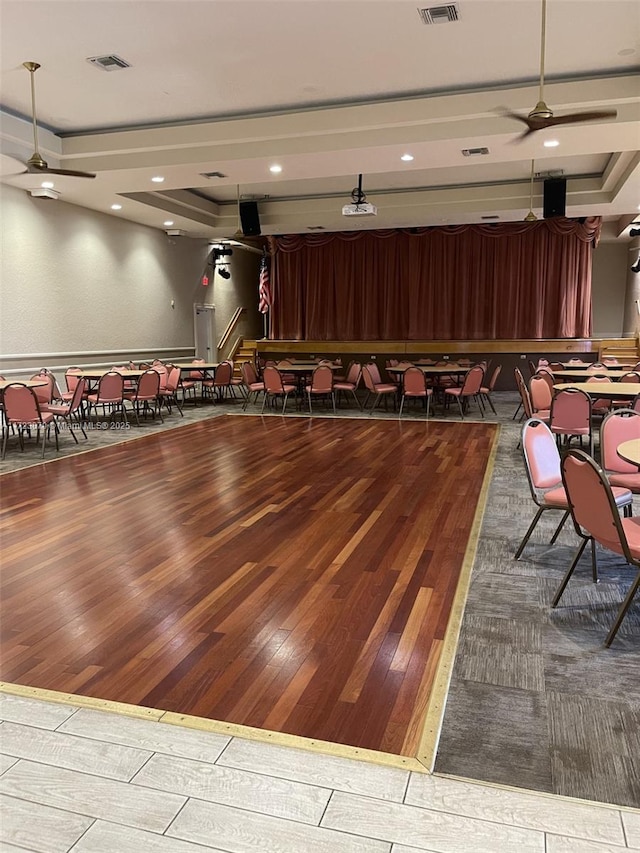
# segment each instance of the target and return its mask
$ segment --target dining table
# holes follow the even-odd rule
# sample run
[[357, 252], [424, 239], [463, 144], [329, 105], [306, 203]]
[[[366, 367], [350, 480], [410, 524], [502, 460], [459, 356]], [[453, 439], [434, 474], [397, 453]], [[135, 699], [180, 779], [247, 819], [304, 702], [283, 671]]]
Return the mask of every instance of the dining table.
[[592, 399], [608, 399], [613, 401], [633, 399], [640, 394], [640, 383], [634, 383], [612, 382], [607, 383], [601, 382], [594, 383], [586, 382], [581, 382], [577, 383], [559, 383], [554, 386], [554, 391], [575, 388], [584, 392]]
[[636, 438], [621, 443], [617, 448], [618, 455], [624, 460], [632, 464], [637, 465], [640, 469], [640, 438]]
[[45, 380], [34, 380], [12, 379], [6, 379], [4, 380], [0, 380], [0, 392], [5, 390], [9, 386], [13, 384], [19, 384], [31, 388], [42, 387], [50, 384]]
[[556, 381], [562, 381], [563, 378], [568, 379], [577, 379], [584, 382], [588, 376], [605, 376], [615, 380], [619, 379], [627, 375], [630, 371], [625, 369], [615, 368], [593, 370], [587, 373], [583, 370], [572, 369], [568, 369], [562, 370], [552, 370], [550, 371]]

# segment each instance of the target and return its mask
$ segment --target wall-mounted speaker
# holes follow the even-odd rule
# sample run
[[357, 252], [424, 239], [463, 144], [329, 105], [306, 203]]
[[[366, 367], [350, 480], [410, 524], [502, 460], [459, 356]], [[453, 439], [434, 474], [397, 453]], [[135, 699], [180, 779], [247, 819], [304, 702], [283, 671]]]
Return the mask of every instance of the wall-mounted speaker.
[[566, 179], [548, 179], [544, 181], [543, 190], [543, 218], [565, 217], [566, 213]]
[[253, 201], [246, 201], [239, 204], [239, 209], [242, 231], [245, 236], [257, 236], [261, 234], [261, 230], [257, 203]]

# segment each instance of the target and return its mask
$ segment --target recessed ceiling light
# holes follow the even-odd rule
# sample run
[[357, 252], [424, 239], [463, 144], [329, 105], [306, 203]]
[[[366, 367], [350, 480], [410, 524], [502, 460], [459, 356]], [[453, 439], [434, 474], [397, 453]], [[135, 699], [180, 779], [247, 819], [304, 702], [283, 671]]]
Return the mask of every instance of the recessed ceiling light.
[[275, 174], [283, 172], [282, 171], [282, 166], [278, 165], [279, 164], [275, 164], [269, 167], [270, 171], [271, 172]]
[[162, 176], [155, 176], [151, 178], [151, 181], [156, 183], [160, 183], [164, 182], [165, 178]]
[[545, 140], [543, 144], [545, 148], [546, 147], [549, 148], [558, 147], [560, 143], [559, 142], [558, 140]]
[[174, 221], [170, 220], [168, 220], [163, 223], [163, 225], [166, 227], [170, 227], [174, 225]]
[[54, 188], [54, 183], [50, 181], [45, 181], [41, 183], [41, 187], [46, 189], [50, 189]]
[[409, 162], [414, 160], [414, 159], [413, 155], [409, 154], [403, 154], [400, 159], [405, 162]]
[[121, 210], [123, 205], [115, 203], [111, 205], [111, 209], [114, 210]]

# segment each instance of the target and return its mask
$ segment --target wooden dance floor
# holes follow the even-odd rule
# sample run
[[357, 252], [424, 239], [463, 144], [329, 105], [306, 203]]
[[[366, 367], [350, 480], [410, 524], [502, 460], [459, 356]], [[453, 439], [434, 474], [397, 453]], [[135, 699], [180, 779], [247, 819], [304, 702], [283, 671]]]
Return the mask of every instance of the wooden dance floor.
[[402, 755], [415, 755], [467, 544], [497, 427], [487, 424], [349, 419], [224, 416], [5, 475], [1, 480], [2, 591], [2, 681], [167, 710]]

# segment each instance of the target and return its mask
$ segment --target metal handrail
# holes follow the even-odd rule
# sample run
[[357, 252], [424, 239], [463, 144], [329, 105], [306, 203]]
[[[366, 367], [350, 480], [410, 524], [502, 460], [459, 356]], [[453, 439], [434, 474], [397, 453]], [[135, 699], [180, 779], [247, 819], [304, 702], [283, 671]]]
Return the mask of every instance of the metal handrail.
[[246, 308], [242, 307], [238, 307], [234, 313], [227, 326], [217, 346], [218, 353], [220, 354], [227, 342], [242, 313], [246, 311]]

